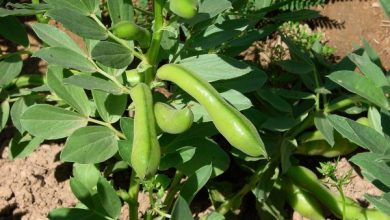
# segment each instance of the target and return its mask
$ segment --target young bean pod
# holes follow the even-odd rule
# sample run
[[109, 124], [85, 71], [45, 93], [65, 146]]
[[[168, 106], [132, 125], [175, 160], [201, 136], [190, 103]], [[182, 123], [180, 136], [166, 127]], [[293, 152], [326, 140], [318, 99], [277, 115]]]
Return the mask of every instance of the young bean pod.
[[165, 103], [157, 102], [154, 106], [154, 111], [157, 124], [162, 131], [172, 134], [177, 134], [182, 133], [190, 128], [194, 120], [194, 116], [190, 108], [185, 108], [178, 110], [171, 106]]
[[312, 171], [304, 167], [300, 166], [291, 166], [287, 172], [287, 176], [289, 177], [291, 181], [299, 187], [305, 189], [313, 195], [337, 217], [342, 218], [344, 214], [345, 219], [350, 220], [374, 220], [372, 219], [390, 220], [390, 217], [376, 209], [369, 209], [360, 207], [358, 204], [349, 198], [345, 197], [345, 213], [343, 213], [343, 208], [344, 206], [342, 196], [339, 194], [332, 192], [326, 188]]
[[166, 64], [158, 69], [157, 73], [157, 77], [163, 80], [167, 80], [173, 82], [186, 92], [193, 97], [206, 109], [218, 131], [223, 135], [232, 146], [251, 156], [259, 156], [263, 155], [267, 157], [264, 145], [256, 128], [245, 116], [232, 106], [225, 101], [213, 86], [199, 76], [180, 65], [176, 64]]
[[171, 11], [180, 17], [187, 19], [189, 19], [195, 16], [197, 12], [197, 0], [170, 0], [170, 2], [169, 7]]
[[160, 146], [156, 135], [155, 120], [153, 110], [153, 102], [150, 88], [145, 83], [139, 83], [131, 90], [130, 94], [135, 106], [134, 127], [134, 135], [131, 159], [132, 167], [140, 179], [147, 179], [153, 176], [156, 172], [158, 168], [160, 160]]
[[113, 27], [113, 34], [118, 37], [122, 39], [129, 40], [134, 40], [138, 42], [142, 48], [147, 48], [149, 45], [151, 41], [151, 36], [150, 32], [146, 29], [139, 26], [132, 22], [128, 21], [122, 21], [118, 23]]
[[358, 146], [347, 139], [342, 137], [339, 133], [335, 133], [335, 143], [333, 147], [330, 145], [328, 143], [323, 136], [320, 131], [311, 132], [305, 133], [300, 137], [298, 139], [299, 144], [297, 149], [295, 153], [305, 155], [312, 155], [321, 156], [329, 158], [346, 155], [351, 153], [356, 150]]
[[290, 206], [296, 211], [304, 217], [314, 220], [325, 220], [325, 218], [321, 208], [321, 206], [318, 202], [311, 194], [300, 188], [294, 184], [288, 179], [284, 179], [283, 181], [282, 188], [283, 190], [286, 194], [287, 200]]

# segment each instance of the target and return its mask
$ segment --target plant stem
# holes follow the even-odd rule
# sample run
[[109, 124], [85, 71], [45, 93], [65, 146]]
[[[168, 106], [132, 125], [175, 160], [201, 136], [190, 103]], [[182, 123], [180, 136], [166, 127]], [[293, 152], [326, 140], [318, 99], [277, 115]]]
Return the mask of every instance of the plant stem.
[[151, 65], [152, 67], [147, 69], [145, 72], [145, 82], [146, 84], [150, 84], [153, 80], [154, 76], [154, 72], [157, 67], [157, 60], [160, 49], [161, 40], [163, 35], [164, 20], [163, 15], [163, 7], [165, 0], [155, 0], [153, 1], [154, 19], [152, 41], [149, 49], [148, 50], [146, 55], [147, 59], [147, 64]]
[[113, 33], [109, 31], [95, 14], [90, 15], [90, 16], [98, 25], [102, 27], [107, 31], [108, 37], [112, 39], [118, 43], [125, 47], [131, 51], [133, 55], [142, 61], [146, 61], [145, 56], [142, 54], [138, 52], [129, 46], [126, 41], [120, 38], [116, 37]]
[[274, 162], [270, 161], [263, 167], [261, 167], [255, 171], [255, 172], [250, 178], [247, 184], [245, 184], [243, 188], [231, 198], [227, 200], [219, 207], [218, 206], [217, 212], [223, 215], [224, 215], [232, 209], [237, 202], [241, 200], [244, 196], [252, 190], [262, 178], [262, 173], [263, 173], [270, 168], [272, 163]]
[[165, 209], [169, 212], [175, 197], [176, 193], [179, 191], [180, 187], [180, 183], [182, 179], [184, 176], [185, 175], [178, 170], [177, 170], [171, 184], [166, 196], [164, 200], [164, 205]]
[[22, 50], [18, 51], [11, 53], [0, 55], [0, 60], [1, 60], [5, 59], [14, 55], [18, 55], [27, 54], [32, 55], [33, 53], [33, 51], [27, 50]]
[[139, 182], [133, 169], [130, 180], [130, 184], [128, 192], [129, 198], [128, 205], [129, 203], [129, 220], [137, 220], [138, 218], [138, 206], [139, 206], [138, 202], [139, 186]]
[[341, 187], [338, 183], [337, 185], [337, 188], [340, 193], [343, 205], [343, 209], [342, 214], [342, 216], [343, 214], [342, 219], [345, 220], [346, 206], [344, 191], [343, 192], [342, 185]]
[[[314, 66], [313, 71], [316, 87], [316, 89], [319, 89], [320, 87], [320, 83], [318, 75], [318, 73], [315, 67]], [[317, 90], [316, 92], [315, 105], [316, 111], [320, 111], [320, 94]]]
[[334, 103], [330, 105], [325, 106], [324, 111], [324, 112], [329, 113], [333, 112], [340, 109], [344, 108], [348, 106], [353, 105], [362, 100], [360, 97], [355, 95], [355, 96], [350, 97], [343, 99], [340, 100], [335, 103]]
[[163, 14], [163, 8], [165, 0], [155, 0], [153, 1], [154, 19], [153, 32], [151, 45], [147, 52], [147, 59], [149, 64], [154, 66], [156, 63], [158, 56], [160, 48], [160, 45], [163, 34], [164, 21]]
[[90, 122], [104, 126], [110, 129], [119, 137], [123, 139], [126, 139], [126, 136], [122, 133], [116, 129], [109, 123], [98, 120], [92, 118], [88, 118], [89, 123]]
[[[46, 19], [42, 13], [39, 14], [36, 14], [37, 21], [40, 23], [42, 23], [47, 24], [49, 20], [47, 17]], [[32, 3], [36, 5], [39, 5], [40, 4], [40, 0], [32, 0]]]

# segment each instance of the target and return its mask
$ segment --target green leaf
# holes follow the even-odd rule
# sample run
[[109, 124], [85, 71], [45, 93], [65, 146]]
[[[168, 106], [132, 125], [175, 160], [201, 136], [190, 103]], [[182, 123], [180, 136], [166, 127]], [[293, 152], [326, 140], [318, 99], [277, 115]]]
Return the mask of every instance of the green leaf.
[[180, 191], [180, 197], [181, 195], [185, 201], [189, 204], [191, 204], [191, 202], [196, 195], [200, 190], [203, 186], [204, 187], [210, 178], [212, 173], [213, 168], [212, 163], [208, 165], [204, 166], [195, 171], [195, 173], [188, 178], [188, 179], [183, 185]]
[[100, 126], [87, 126], [89, 127], [84, 127], [77, 130], [70, 135], [65, 144], [64, 148], [61, 153], [61, 161], [75, 162], [83, 164], [90, 163], [99, 163], [104, 161], [112, 157], [116, 153], [118, 149], [117, 144], [117, 138], [115, 133], [110, 129], [106, 127]]
[[206, 1], [201, 1], [198, 9], [198, 13], [191, 19], [186, 22], [190, 23], [192, 25], [196, 24], [209, 19], [213, 18], [224, 11], [232, 7], [231, 1], [227, 0], [220, 0], [216, 1], [208, 0]]
[[222, 97], [237, 109], [240, 111], [243, 110], [247, 109], [253, 106], [251, 100], [241, 93], [235, 90], [231, 89], [220, 93], [220, 94]]
[[370, 60], [374, 62], [377, 66], [381, 67], [382, 65], [381, 61], [379, 56], [375, 50], [369, 43], [365, 38], [360, 39], [362, 40], [364, 47], [365, 54], [369, 57]]
[[272, 93], [272, 91], [264, 88], [265, 89], [261, 89], [257, 90], [256, 95], [257, 93], [260, 97], [262, 99], [268, 103], [273, 107], [278, 110], [282, 112], [292, 112], [292, 106], [286, 101], [282, 98], [276, 94]]
[[100, 220], [108, 220], [103, 216], [101, 216], [87, 209], [73, 208], [58, 208], [53, 210], [49, 213], [48, 218], [51, 220]]
[[354, 121], [344, 117], [335, 115], [328, 115], [327, 118], [331, 125], [343, 136], [356, 144], [373, 152], [379, 154], [390, 154], [390, 137], [382, 135], [372, 128], [358, 123]]
[[364, 76], [352, 71], [338, 71], [328, 75], [331, 80], [343, 87], [349, 91], [361, 96], [372, 102], [377, 105], [384, 108], [388, 108], [389, 104], [381, 88], [377, 87], [374, 82]]
[[99, 170], [97, 169], [95, 165], [91, 164], [79, 164], [75, 163], [74, 165], [73, 172], [74, 179], [76, 179], [84, 185], [92, 194], [96, 192], [96, 186], [99, 180], [100, 174]]
[[221, 214], [215, 211], [211, 213], [207, 216], [206, 220], [225, 220], [225, 217]]
[[126, 136], [127, 140], [133, 140], [134, 128], [134, 120], [133, 118], [123, 117], [120, 120], [120, 125], [121, 129], [125, 136]]
[[281, 67], [281, 68], [290, 73], [299, 74], [305, 74], [309, 73], [313, 71], [313, 66], [301, 61], [291, 60], [284, 60], [282, 61], [278, 61], [275, 63]]
[[[194, 138], [194, 137], [183, 141], [175, 143], [169, 146], [169, 149], [177, 149], [188, 146], [196, 148], [195, 153], [189, 161], [179, 164], [175, 167], [186, 175], [190, 176], [202, 167], [212, 164], [212, 175], [213, 177], [217, 176], [221, 174], [228, 168], [230, 163], [230, 159], [226, 152], [220, 148], [220, 146], [213, 141], [208, 139], [202, 138]], [[173, 152], [168, 150], [167, 150], [167, 152]]]
[[373, 183], [373, 184], [377, 186], [383, 184], [389, 188], [390, 186], [390, 167], [386, 162], [382, 160], [378, 160], [379, 157], [380, 159], [380, 155], [375, 153], [371, 153], [367, 152], [368, 153], [361, 153], [354, 156], [349, 160], [361, 168], [363, 176]]
[[177, 198], [175, 203], [174, 204], [171, 215], [171, 220], [193, 220], [192, 214], [188, 204], [184, 198], [181, 198], [183, 197], [179, 195]]
[[119, 44], [107, 41], [102, 41], [95, 45], [95, 46], [92, 51], [92, 58], [97, 61], [106, 66], [115, 68], [119, 69], [127, 67], [133, 61], [133, 57], [131, 51], [127, 48]]
[[0, 86], [1, 88], [6, 86], [12, 82], [14, 78], [18, 76], [20, 73], [22, 69], [23, 65], [23, 63], [19, 55], [13, 55], [5, 59], [0, 61]]
[[114, 25], [120, 22], [121, 21], [133, 21], [134, 19], [134, 12], [131, 0], [107, 0], [107, 4], [110, 17], [113, 24]]
[[71, 84], [89, 90], [100, 90], [109, 93], [113, 94], [118, 95], [122, 93], [121, 89], [117, 85], [110, 81], [96, 77], [88, 75], [75, 75], [64, 79], [64, 83], [67, 84]]
[[255, 72], [259, 74], [265, 74], [256, 68], [249, 65], [245, 63], [229, 57], [221, 55], [211, 54], [199, 55], [201, 56], [191, 57], [187, 58], [180, 61], [180, 65], [181, 65], [200, 76], [209, 82], [213, 82], [213, 81], [230, 79], [239, 77], [250, 73]]
[[97, 0], [69, 0], [65, 1], [61, 0], [45, 0], [47, 3], [55, 8], [65, 8], [76, 11], [85, 15], [88, 15], [93, 14], [98, 10], [99, 6], [99, 1]]
[[49, 65], [47, 75], [47, 84], [52, 91], [59, 97], [62, 99], [81, 114], [88, 117], [91, 112], [91, 107], [89, 103], [89, 100], [84, 90], [79, 87], [64, 84], [63, 79], [64, 75], [67, 71], [60, 67]]
[[390, 2], [389, 2], [386, 0], [380, 0], [381, 3], [385, 13], [387, 16], [389, 20], [390, 18]]
[[102, 205], [105, 211], [111, 218], [116, 219], [118, 218], [120, 213], [122, 204], [119, 198], [116, 193], [116, 190], [111, 185], [104, 177], [100, 177], [97, 186], [98, 195], [99, 201]]
[[109, 123], [114, 123], [118, 121], [120, 119], [124, 112], [127, 106], [127, 96], [126, 94], [120, 95], [119, 96], [110, 94], [102, 91], [96, 90], [92, 90], [93, 99], [94, 99], [99, 114], [103, 120]]
[[368, 57], [360, 56], [356, 54], [349, 54], [348, 56], [351, 61], [354, 62], [364, 75], [369, 79], [378, 87], [389, 86], [389, 84], [383, 72], [380, 67], [379, 67], [371, 61]]
[[84, 53], [78, 45], [64, 32], [52, 25], [39, 23], [34, 23], [30, 25], [34, 31], [40, 39], [48, 45], [52, 47], [61, 47], [65, 48], [70, 49], [80, 54], [84, 54]]
[[191, 160], [195, 154], [196, 150], [196, 148], [191, 146], [185, 146], [167, 154], [162, 157], [159, 166], [159, 170], [167, 170], [167, 169], [175, 167], [179, 165], [187, 162]]
[[217, 90], [221, 91], [226, 90], [231, 90], [229, 89], [235, 90], [241, 93], [246, 93], [250, 92], [255, 91], [263, 86], [267, 79], [267, 74], [260, 70], [255, 72], [251, 72], [240, 77], [226, 80], [222, 80], [214, 82], [213, 85]]
[[383, 130], [381, 122], [381, 115], [379, 111], [374, 106], [370, 106], [368, 110], [368, 116], [370, 128], [372, 125], [372, 129], [373, 128], [382, 135], [383, 135]]
[[90, 39], [102, 40], [107, 39], [108, 35], [107, 30], [99, 25], [92, 19], [76, 11], [60, 8], [62, 9], [54, 9], [47, 11], [46, 15], [56, 20], [64, 25], [64, 27], [68, 29], [78, 35], [85, 38]]
[[70, 111], [57, 107], [45, 104], [39, 104], [28, 107], [21, 117], [20, 121], [22, 125], [22, 128], [26, 130], [30, 133], [35, 136], [41, 137], [48, 140], [54, 139], [58, 139], [66, 137], [73, 133], [76, 130], [87, 125], [88, 119], [81, 115], [77, 113]]
[[368, 202], [375, 206], [375, 207], [384, 213], [390, 216], [390, 193], [388, 192], [379, 197], [380, 196], [375, 196], [367, 194], [364, 195]]
[[13, 125], [17, 128], [20, 133], [23, 134], [25, 130], [23, 128], [20, 121], [21, 116], [27, 108], [35, 103], [35, 102], [32, 98], [28, 96], [23, 96], [25, 97], [20, 97], [12, 106], [10, 111], [10, 115], [12, 120]]
[[319, 113], [321, 114], [317, 114], [314, 118], [314, 123], [316, 127], [321, 133], [330, 146], [334, 146], [335, 142], [334, 137], [334, 130], [332, 126], [326, 117], [323, 113]]
[[[20, 21], [16, 18], [12, 16], [3, 17], [0, 15], [0, 36], [2, 36], [7, 39], [15, 43], [20, 44], [27, 48], [29, 45], [29, 41], [27, 35], [27, 33], [24, 27]], [[0, 10], [0, 14], [3, 14], [2, 13]]]
[[120, 157], [121, 155], [122, 160], [126, 162], [127, 164], [131, 166], [131, 157], [133, 142], [132, 140], [119, 140], [118, 143], [118, 150]]
[[13, 159], [26, 157], [27, 156], [31, 154], [35, 149], [39, 147], [39, 146], [44, 140], [43, 138], [37, 137], [31, 137], [31, 135], [27, 134], [24, 136], [17, 132], [12, 138], [9, 145], [9, 158], [13, 160]]
[[96, 69], [92, 62], [88, 60], [88, 58], [72, 50], [66, 48], [58, 47], [50, 47], [46, 48], [43, 48], [38, 51], [34, 53], [33, 57], [38, 57], [45, 60], [50, 64], [54, 64], [63, 67], [67, 69], [72, 68], [81, 71], [90, 73], [96, 71]]
[[5, 128], [9, 117], [10, 107], [8, 100], [3, 100], [5, 101], [1, 102], [0, 109], [0, 131], [4, 129]]

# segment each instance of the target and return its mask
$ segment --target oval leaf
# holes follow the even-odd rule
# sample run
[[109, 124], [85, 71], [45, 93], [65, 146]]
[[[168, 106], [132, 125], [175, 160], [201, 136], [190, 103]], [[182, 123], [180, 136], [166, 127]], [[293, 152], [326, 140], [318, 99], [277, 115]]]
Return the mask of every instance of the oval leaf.
[[30, 107], [26, 109], [22, 116], [20, 120], [23, 128], [33, 135], [44, 138], [48, 140], [53, 139], [58, 139], [66, 137], [73, 133], [76, 130], [87, 125], [88, 121], [87, 118], [77, 113], [70, 111], [57, 107], [45, 104], [38, 104]]
[[80, 128], [70, 135], [66, 142], [63, 150], [61, 153], [61, 161], [75, 162], [83, 164], [92, 163], [99, 163], [104, 161], [112, 157], [116, 153], [118, 149], [117, 144], [117, 139], [115, 133], [107, 127], [99, 126], [87, 126], [89, 127]]

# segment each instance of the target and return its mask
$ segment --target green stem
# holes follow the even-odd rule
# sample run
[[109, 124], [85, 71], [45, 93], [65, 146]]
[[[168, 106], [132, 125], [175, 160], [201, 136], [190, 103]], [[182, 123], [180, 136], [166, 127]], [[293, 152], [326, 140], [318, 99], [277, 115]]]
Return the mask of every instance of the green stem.
[[[40, 23], [42, 23], [47, 24], [49, 20], [48, 18], [44, 17], [44, 16], [41, 12], [40, 14], [36, 14], [37, 21]], [[32, 0], [32, 3], [36, 5], [39, 5], [40, 4], [40, 0]]]
[[88, 118], [89, 123], [90, 122], [104, 126], [110, 129], [115, 132], [115, 134], [119, 137], [123, 139], [126, 139], [126, 136], [122, 133], [116, 129], [109, 123], [97, 120], [92, 118]]
[[153, 13], [150, 12], [142, 9], [138, 7], [133, 5], [133, 8], [138, 11], [144, 14], [149, 16], [153, 16]]
[[138, 218], [138, 208], [139, 204], [138, 202], [139, 186], [139, 182], [137, 178], [136, 177], [135, 171], [133, 170], [131, 175], [130, 184], [128, 192], [129, 198], [128, 205], [129, 203], [129, 220], [137, 220]]
[[[320, 83], [318, 75], [318, 73], [315, 67], [314, 67], [313, 71], [316, 87], [316, 89], [319, 89], [320, 87]], [[320, 111], [320, 94], [317, 90], [316, 92], [315, 105], [316, 111]]]
[[262, 177], [262, 173], [263, 173], [270, 168], [273, 163], [272, 161], [269, 161], [265, 166], [258, 169], [256, 171], [250, 178], [248, 183], [237, 193], [231, 198], [227, 200], [219, 207], [218, 206], [217, 212], [223, 215], [224, 215], [230, 211], [234, 206], [237, 202], [238, 201], [239, 201], [256, 186], [259, 181], [261, 181]]
[[178, 170], [177, 170], [171, 184], [167, 194], [164, 200], [164, 204], [165, 210], [167, 210], [169, 212], [174, 200], [176, 193], [179, 191], [180, 187], [180, 183], [182, 179], [184, 176], [185, 175]]
[[130, 94], [130, 89], [123, 85], [118, 81], [116, 77], [109, 74], [100, 68], [92, 59], [91, 61], [95, 67], [97, 71], [98, 72], [112, 81], [124, 92]]
[[342, 99], [330, 105], [325, 106], [324, 111], [324, 112], [329, 113], [333, 112], [340, 109], [353, 105], [360, 101], [364, 101], [358, 96], [353, 96], [351, 97], [347, 97], [349, 98]]
[[147, 52], [147, 59], [149, 64], [154, 66], [156, 64], [160, 48], [160, 45], [163, 34], [164, 21], [163, 14], [163, 8], [165, 0], [154, 0], [153, 2], [154, 14], [154, 19], [153, 32], [152, 41], [150, 47]]
[[309, 127], [310, 127], [314, 124], [314, 120], [315, 112], [310, 112], [308, 116], [304, 119], [304, 121], [297, 126], [288, 131], [284, 136], [288, 139], [293, 139], [300, 133]]
[[127, 41], [124, 40], [115, 36], [112, 32], [110, 32], [95, 14], [90, 15], [90, 16], [96, 23], [107, 31], [108, 37], [125, 47], [130, 50], [133, 55], [142, 61], [146, 61], [146, 59], [144, 55], [138, 52], [128, 45]]

